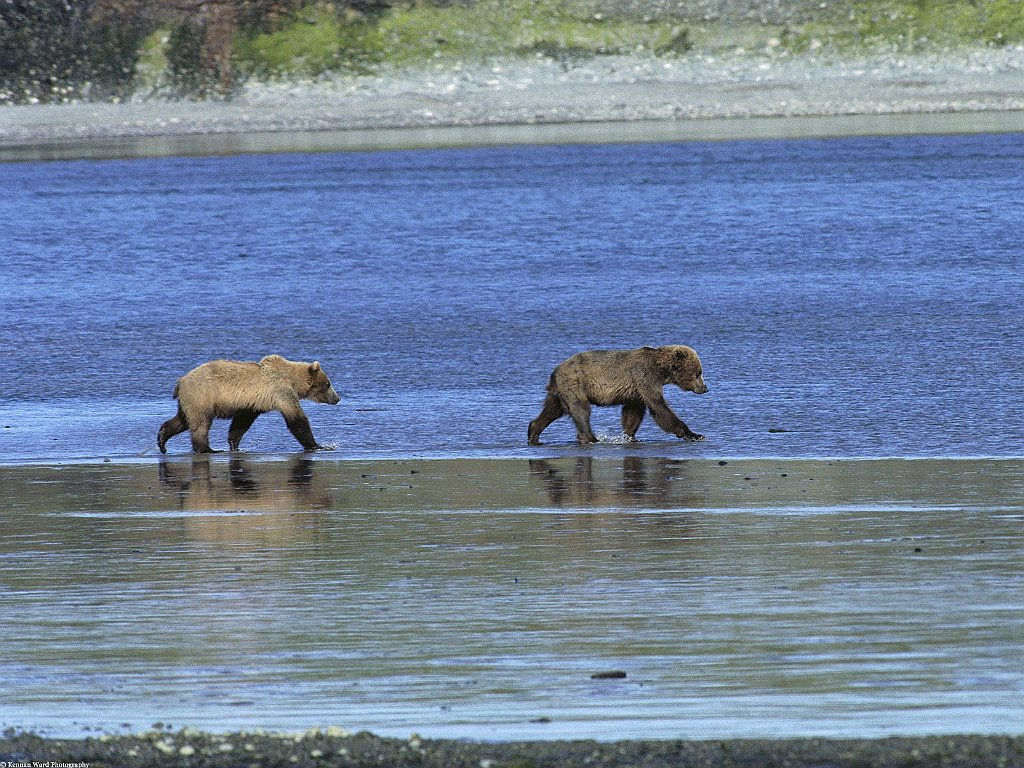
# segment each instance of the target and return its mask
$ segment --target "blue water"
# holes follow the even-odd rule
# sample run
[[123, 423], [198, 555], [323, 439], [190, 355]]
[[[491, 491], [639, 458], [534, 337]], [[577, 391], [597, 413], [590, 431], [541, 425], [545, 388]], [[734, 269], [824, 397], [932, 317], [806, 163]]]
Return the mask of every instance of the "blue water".
[[[178, 375], [211, 358], [257, 359], [269, 353], [322, 362], [343, 399], [339, 406], [307, 406], [316, 436], [343, 456], [527, 456], [571, 446], [576, 432], [566, 418], [546, 430], [544, 449], [526, 447], [526, 424], [538, 413], [551, 367], [579, 349], [686, 343], [701, 353], [710, 392], [700, 397], [668, 389], [671, 406], [707, 443], [689, 444], [663, 434], [648, 418], [636, 447], [621, 447], [617, 409], [597, 410], [594, 428], [611, 443], [587, 449], [692, 456], [1024, 456], [1024, 252], [1024, 135], [607, 146], [567, 146], [6, 164], [0, 167], [0, 315], [4, 352], [0, 375], [0, 462], [132, 456], [154, 449], [155, 429], [175, 411], [170, 395]], [[242, 447], [259, 453], [298, 448], [276, 415], [259, 420]], [[184, 434], [168, 444], [172, 453], [190, 449]], [[223, 423], [213, 436], [214, 447], [227, 447]]]

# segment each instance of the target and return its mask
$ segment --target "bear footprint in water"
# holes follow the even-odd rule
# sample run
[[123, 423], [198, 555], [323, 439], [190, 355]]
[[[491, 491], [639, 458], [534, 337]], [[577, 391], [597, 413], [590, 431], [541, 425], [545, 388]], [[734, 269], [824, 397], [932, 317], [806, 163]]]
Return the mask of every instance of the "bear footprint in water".
[[193, 452], [210, 454], [209, 433], [214, 418], [231, 419], [228, 437], [230, 451], [237, 451], [243, 436], [259, 415], [272, 411], [281, 413], [290, 432], [306, 450], [323, 449], [314, 438], [308, 417], [301, 407], [300, 399], [335, 405], [340, 399], [318, 361], [310, 363], [290, 361], [279, 355], [269, 355], [257, 362], [244, 362], [229, 360], [214, 360], [198, 366], [177, 380], [173, 395], [178, 402], [178, 410], [175, 416], [163, 423], [158, 432], [157, 443], [161, 453], [166, 453], [166, 443], [172, 437], [186, 430], [190, 431]]

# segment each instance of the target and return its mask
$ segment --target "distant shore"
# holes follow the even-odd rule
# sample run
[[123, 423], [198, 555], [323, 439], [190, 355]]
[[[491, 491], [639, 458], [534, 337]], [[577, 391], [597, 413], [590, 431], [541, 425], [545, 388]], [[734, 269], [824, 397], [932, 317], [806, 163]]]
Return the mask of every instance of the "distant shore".
[[569, 63], [541, 60], [313, 81], [249, 84], [232, 100], [195, 102], [139, 99], [124, 103], [81, 103], [0, 107], [0, 161], [241, 153], [247, 152], [356, 150], [505, 144], [699, 140], [1024, 131], [1024, 47], [1010, 47], [912, 56], [887, 55], [852, 59], [735, 55], [720, 57], [697, 55], [672, 59], [611, 56]]

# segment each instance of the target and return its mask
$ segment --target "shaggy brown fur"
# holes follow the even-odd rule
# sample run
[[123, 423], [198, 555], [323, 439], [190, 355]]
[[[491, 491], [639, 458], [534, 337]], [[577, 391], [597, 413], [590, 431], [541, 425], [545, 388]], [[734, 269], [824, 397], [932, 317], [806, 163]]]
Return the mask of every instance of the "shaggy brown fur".
[[708, 391], [703, 379], [701, 363], [695, 351], [687, 346], [665, 346], [656, 348], [648, 347], [632, 350], [601, 350], [578, 353], [558, 365], [552, 373], [542, 411], [529, 425], [528, 437], [530, 445], [538, 445], [540, 433], [552, 422], [568, 412], [576, 424], [578, 443], [598, 442], [590, 426], [590, 405], [608, 406], [622, 405], [622, 425], [627, 437], [633, 440], [647, 410], [662, 430], [691, 441], [703, 440], [705, 436], [694, 433], [670, 408], [663, 397], [663, 386], [673, 384], [686, 391], [702, 394]]
[[178, 413], [162, 425], [158, 433], [157, 443], [161, 452], [165, 453], [167, 440], [183, 431], [190, 430], [193, 450], [197, 453], [210, 453], [209, 432], [214, 418], [232, 419], [228, 437], [230, 450], [237, 451], [242, 438], [260, 414], [272, 411], [280, 412], [292, 434], [307, 451], [321, 448], [314, 438], [308, 418], [300, 405], [300, 399], [336, 405], [340, 400], [319, 363], [292, 362], [278, 355], [270, 355], [257, 362], [217, 360], [202, 364], [178, 379], [173, 395], [178, 401]]

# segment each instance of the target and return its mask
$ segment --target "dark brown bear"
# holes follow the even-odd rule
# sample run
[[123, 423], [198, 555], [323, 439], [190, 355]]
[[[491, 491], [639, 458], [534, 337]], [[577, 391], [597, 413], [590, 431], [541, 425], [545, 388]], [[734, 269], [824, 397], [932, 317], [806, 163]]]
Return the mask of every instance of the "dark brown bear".
[[292, 434], [307, 451], [322, 448], [314, 438], [308, 418], [300, 404], [301, 399], [336, 405], [340, 400], [319, 363], [294, 362], [277, 355], [268, 355], [258, 362], [243, 362], [228, 360], [215, 360], [196, 367], [178, 380], [173, 395], [178, 401], [178, 413], [162, 425], [158, 433], [157, 443], [161, 452], [166, 453], [166, 443], [171, 437], [190, 429], [193, 452], [210, 454], [209, 433], [214, 418], [232, 419], [228, 436], [230, 450], [237, 451], [242, 438], [260, 414], [272, 411], [280, 412]]
[[622, 405], [622, 426], [627, 437], [633, 441], [646, 412], [650, 412], [658, 426], [667, 432], [692, 441], [704, 440], [704, 436], [694, 433], [670, 408], [663, 397], [663, 386], [673, 384], [686, 391], [702, 394], [708, 391], [703, 379], [701, 362], [695, 351], [688, 346], [664, 346], [656, 348], [648, 347], [632, 350], [602, 350], [581, 352], [560, 363], [552, 372], [542, 412], [529, 424], [528, 439], [530, 445], [538, 445], [541, 432], [556, 419], [568, 412], [576, 424], [578, 442], [582, 444], [598, 442], [590, 426], [590, 405], [608, 406]]

